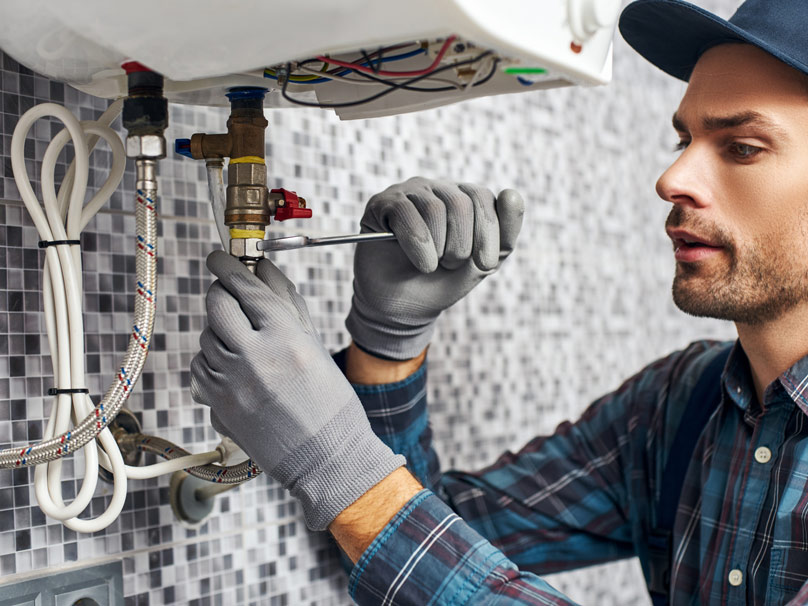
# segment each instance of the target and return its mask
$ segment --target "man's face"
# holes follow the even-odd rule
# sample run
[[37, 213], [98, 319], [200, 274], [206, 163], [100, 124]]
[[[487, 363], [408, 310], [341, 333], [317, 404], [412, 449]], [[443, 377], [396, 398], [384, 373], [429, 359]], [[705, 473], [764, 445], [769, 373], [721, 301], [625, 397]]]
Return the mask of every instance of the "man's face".
[[808, 303], [808, 86], [800, 73], [751, 45], [725, 44], [707, 51], [697, 64], [673, 121], [683, 152], [656, 184], [659, 196], [674, 204], [665, 227], [674, 244], [676, 263], [673, 293], [675, 304], [686, 313], [757, 325], [777, 318], [798, 305]]

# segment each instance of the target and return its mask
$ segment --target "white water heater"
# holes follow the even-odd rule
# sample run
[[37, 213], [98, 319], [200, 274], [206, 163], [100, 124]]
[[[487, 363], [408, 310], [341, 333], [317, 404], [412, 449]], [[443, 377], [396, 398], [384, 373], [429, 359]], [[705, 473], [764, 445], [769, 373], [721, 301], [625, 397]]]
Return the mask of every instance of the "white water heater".
[[[474, 97], [565, 86], [606, 84], [611, 78], [612, 37], [620, 5], [619, 0], [384, 0], [239, 0], [231, 3], [218, 0], [4, 0], [0, 5], [0, 48], [30, 69], [99, 97], [114, 98], [127, 94], [122, 62], [136, 61], [166, 77], [165, 94], [171, 102], [227, 106], [226, 90], [235, 87], [267, 87], [266, 107], [280, 107], [307, 104], [333, 108], [342, 119], [382, 116], [432, 107]], [[317, 61], [319, 56], [370, 69], [367, 73]], [[419, 76], [378, 76], [373, 72], [415, 74]], [[418, 78], [429, 66], [443, 70]], [[451, 35], [452, 44], [442, 48]], [[311, 72], [323, 71], [323, 78]]]

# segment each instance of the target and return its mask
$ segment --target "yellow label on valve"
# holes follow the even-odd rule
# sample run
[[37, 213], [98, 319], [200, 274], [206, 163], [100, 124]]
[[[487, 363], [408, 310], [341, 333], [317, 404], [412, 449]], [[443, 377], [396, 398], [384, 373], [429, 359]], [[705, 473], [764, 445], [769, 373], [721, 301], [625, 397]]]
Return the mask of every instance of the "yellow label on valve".
[[242, 156], [244, 157], [234, 158], [230, 159], [230, 164], [252, 163], [259, 164], [264, 164], [266, 159], [256, 156]]
[[265, 230], [253, 229], [233, 229], [235, 228], [229, 230], [231, 239], [237, 239], [256, 238], [263, 239], [265, 234]]

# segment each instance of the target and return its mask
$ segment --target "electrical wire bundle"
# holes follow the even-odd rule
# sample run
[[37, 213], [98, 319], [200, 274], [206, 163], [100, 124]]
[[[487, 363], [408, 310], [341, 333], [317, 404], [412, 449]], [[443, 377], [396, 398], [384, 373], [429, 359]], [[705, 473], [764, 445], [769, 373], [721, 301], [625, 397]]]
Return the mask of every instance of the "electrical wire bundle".
[[[362, 58], [352, 62], [321, 56], [295, 63], [288, 63], [282, 68], [264, 70], [264, 77], [277, 80], [281, 85], [281, 94], [288, 101], [297, 105], [324, 108], [350, 107], [369, 103], [398, 90], [432, 93], [452, 91], [461, 91], [484, 84], [494, 76], [499, 59], [490, 50], [482, 52], [472, 58], [440, 65], [457, 36], [449, 36], [443, 43], [436, 57], [428, 67], [417, 70], [395, 71], [382, 69], [383, 64], [411, 58], [427, 52], [424, 47], [392, 55], [387, 54], [411, 47], [412, 43], [381, 48], [373, 53], [361, 52]], [[362, 99], [344, 103], [320, 103], [306, 102], [289, 95], [288, 85], [318, 85], [330, 82], [347, 82], [353, 85], [377, 86], [384, 85], [386, 89]], [[480, 65], [471, 79], [465, 83], [437, 76], [460, 67], [470, 66], [487, 60], [490, 66], [484, 77], [478, 78], [484, 66]], [[439, 86], [413, 86], [421, 82]]]

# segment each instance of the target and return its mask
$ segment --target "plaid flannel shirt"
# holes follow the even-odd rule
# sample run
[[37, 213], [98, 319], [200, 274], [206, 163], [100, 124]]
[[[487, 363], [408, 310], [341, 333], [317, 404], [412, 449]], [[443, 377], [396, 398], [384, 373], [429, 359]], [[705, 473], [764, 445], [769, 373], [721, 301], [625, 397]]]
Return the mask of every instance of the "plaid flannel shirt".
[[[594, 402], [575, 423], [561, 423], [553, 435], [534, 438], [517, 453], [506, 452], [491, 466], [475, 473], [440, 472], [428, 425], [425, 366], [401, 382], [378, 386], [354, 385], [375, 431], [395, 452], [406, 455], [410, 469], [426, 487], [394, 517], [363, 554], [351, 573], [349, 590], [356, 603], [372, 605], [573, 604], [538, 575], [637, 556], [648, 578], [647, 533], [652, 526], [665, 460], [690, 395], [703, 369], [725, 344], [702, 340], [651, 364], [614, 391]], [[801, 359], [766, 389], [763, 407], [757, 401], [746, 355], [736, 342], [722, 377], [722, 402], [706, 426], [692, 456], [681, 495], [673, 535], [671, 606], [698, 604], [808, 605], [808, 357]]]

